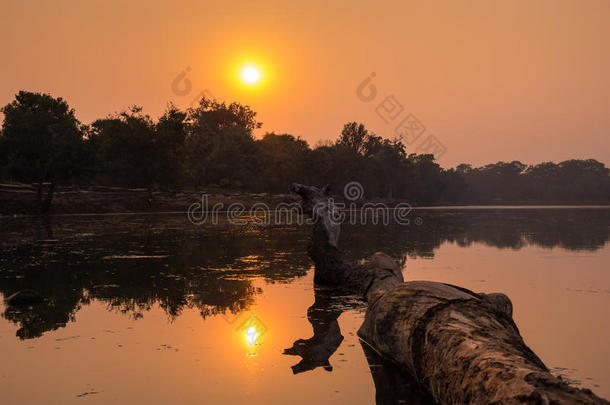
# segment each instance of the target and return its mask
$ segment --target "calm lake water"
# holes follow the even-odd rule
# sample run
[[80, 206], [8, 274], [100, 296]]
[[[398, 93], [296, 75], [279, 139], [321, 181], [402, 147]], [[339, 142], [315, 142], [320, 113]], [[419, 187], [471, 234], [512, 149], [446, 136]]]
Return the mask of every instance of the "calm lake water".
[[[5, 404], [136, 404], [228, 404], [320, 404], [429, 403], [425, 396], [398, 371], [361, 345], [355, 334], [364, 317], [364, 304], [355, 296], [340, 296], [332, 291], [313, 288], [312, 266], [305, 252], [311, 229], [306, 226], [235, 226], [227, 224], [195, 226], [189, 223], [185, 215], [143, 216], [54, 217], [47, 222], [32, 218], [0, 218], [0, 295], [7, 296], [21, 289], [33, 289], [46, 298], [45, 303], [19, 310], [0, 303], [0, 403]], [[411, 226], [343, 226], [340, 244], [352, 261], [382, 250], [404, 263], [405, 280], [440, 280], [482, 292], [504, 291], [513, 301], [515, 320], [526, 342], [553, 371], [606, 398], [610, 397], [610, 246], [610, 209], [554, 209], [487, 209], [415, 210]]]

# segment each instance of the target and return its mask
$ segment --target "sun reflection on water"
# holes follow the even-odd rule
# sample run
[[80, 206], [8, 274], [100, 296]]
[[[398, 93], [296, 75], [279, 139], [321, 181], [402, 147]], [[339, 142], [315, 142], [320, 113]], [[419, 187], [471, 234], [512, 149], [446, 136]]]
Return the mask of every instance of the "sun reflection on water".
[[258, 355], [258, 348], [262, 343], [261, 339], [262, 335], [266, 332], [267, 328], [260, 320], [256, 315], [252, 314], [242, 323], [238, 329], [245, 339], [246, 343], [248, 347], [248, 351], [246, 355], [249, 357], [254, 357]]
[[256, 342], [258, 337], [258, 333], [255, 327], [254, 326], [250, 326], [246, 331], [245, 336], [247, 342], [249, 346], [253, 346]]

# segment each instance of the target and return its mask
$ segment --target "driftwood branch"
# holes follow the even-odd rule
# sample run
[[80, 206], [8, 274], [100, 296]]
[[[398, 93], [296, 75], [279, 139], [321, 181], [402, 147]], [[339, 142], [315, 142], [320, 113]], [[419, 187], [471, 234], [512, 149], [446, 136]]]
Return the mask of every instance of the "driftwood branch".
[[574, 388], [551, 374], [545, 365], [524, 342], [512, 318], [512, 305], [508, 297], [501, 293], [485, 294], [446, 284], [426, 281], [404, 282], [401, 270], [395, 261], [383, 253], [375, 253], [365, 265], [352, 265], [344, 260], [337, 246], [340, 227], [328, 195], [328, 189], [294, 184], [293, 191], [301, 196], [304, 212], [314, 218], [313, 236], [307, 251], [315, 264], [314, 282], [349, 290], [362, 295], [368, 302], [365, 320], [358, 332], [359, 337], [376, 352], [398, 364], [431, 394], [439, 404], [608, 404], [609, 402], [594, 395], [590, 390]]

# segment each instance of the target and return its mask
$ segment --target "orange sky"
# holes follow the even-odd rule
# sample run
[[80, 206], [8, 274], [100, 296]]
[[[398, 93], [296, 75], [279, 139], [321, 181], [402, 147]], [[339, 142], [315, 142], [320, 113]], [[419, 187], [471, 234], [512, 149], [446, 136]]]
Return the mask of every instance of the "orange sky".
[[[520, 160], [526, 163], [573, 158], [594, 158], [610, 164], [610, 55], [610, 1], [399, 1], [391, 2], [327, 1], [290, 2], [236, 1], [61, 1], [53, 1], [5, 1], [0, 4], [0, 39], [1, 59], [0, 104], [9, 103], [19, 89], [48, 92], [68, 100], [84, 124], [135, 103], [143, 106], [148, 113], [158, 117], [170, 99], [183, 108], [204, 89], [220, 100], [235, 100], [251, 106], [264, 124], [262, 131], [286, 132], [301, 136], [314, 145], [318, 140], [335, 139], [345, 121], [361, 121], [379, 135], [393, 137], [396, 123], [410, 112], [447, 148], [439, 163], [449, 167], [467, 161], [477, 165], [502, 160]], [[259, 87], [245, 88], [234, 80], [236, 66], [247, 59], [262, 65], [266, 79]], [[375, 112], [377, 105], [390, 94], [405, 108], [395, 121], [386, 124]], [[356, 96], [356, 87], [373, 71], [377, 97], [366, 104]], [[189, 66], [190, 93], [182, 96], [172, 91], [172, 81]]]

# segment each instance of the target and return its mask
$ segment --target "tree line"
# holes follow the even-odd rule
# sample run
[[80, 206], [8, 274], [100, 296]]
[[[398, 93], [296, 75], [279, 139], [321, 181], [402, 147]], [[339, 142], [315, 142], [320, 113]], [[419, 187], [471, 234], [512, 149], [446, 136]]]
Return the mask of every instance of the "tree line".
[[328, 184], [339, 194], [346, 182], [357, 181], [363, 185], [366, 197], [400, 198], [417, 205], [473, 203], [610, 203], [610, 170], [602, 163], [592, 159], [527, 165], [517, 161], [496, 163], [480, 167], [463, 164], [447, 169], [442, 168], [431, 154], [412, 154], [400, 140], [380, 137], [355, 121], [345, 124], [337, 139], [311, 147], [298, 136], [268, 132], [257, 140], [252, 133], [262, 126], [253, 110], [236, 102], [228, 103], [202, 98], [197, 106], [183, 110], [171, 104], [156, 121], [136, 105], [86, 125], [79, 122], [74, 111], [65, 100], [48, 94], [20, 91], [12, 102], [3, 107], [4, 119], [0, 135], [0, 180], [41, 184], [79, 186], [98, 185], [157, 188], [168, 191], [187, 189], [236, 189], [255, 192], [284, 193], [292, 182], [323, 185]]

